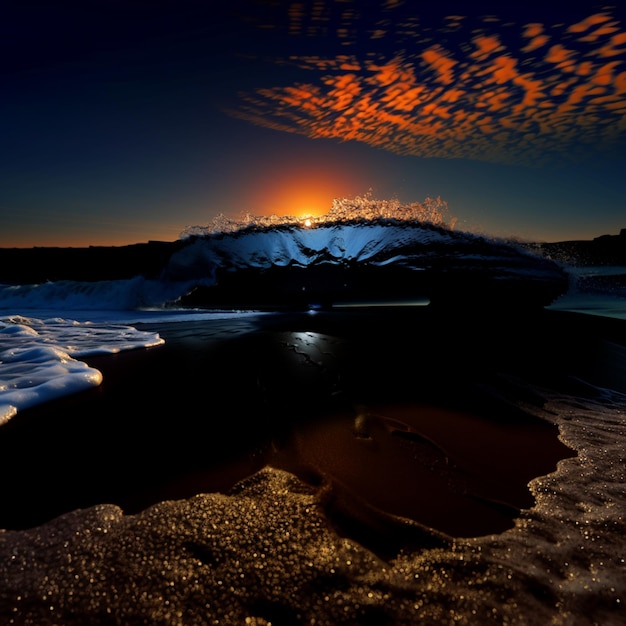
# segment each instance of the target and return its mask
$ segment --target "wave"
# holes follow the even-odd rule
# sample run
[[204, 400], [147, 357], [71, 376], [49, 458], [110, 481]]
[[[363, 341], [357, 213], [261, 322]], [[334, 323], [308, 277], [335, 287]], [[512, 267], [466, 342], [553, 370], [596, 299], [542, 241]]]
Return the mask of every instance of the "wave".
[[[328, 304], [364, 299], [376, 300], [424, 298], [437, 303], [455, 303], [471, 297], [476, 303], [533, 306], [548, 304], [567, 289], [567, 277], [559, 264], [510, 242], [500, 241], [428, 223], [377, 217], [370, 220], [328, 221], [307, 225], [286, 224], [261, 227], [257, 225], [226, 233], [196, 234], [171, 244], [158, 244], [159, 264], [141, 274], [142, 255], [150, 252], [150, 247], [139, 250], [139, 258], [128, 260], [128, 249], [92, 249], [76, 251], [75, 263], [67, 263], [67, 249], [62, 279], [38, 283], [5, 285], [0, 290], [0, 308], [14, 312], [21, 309], [58, 308], [65, 310], [112, 310], [185, 305], [234, 307], [275, 306], [306, 307], [316, 302]], [[51, 250], [48, 258], [41, 257], [39, 261], [48, 274], [55, 273], [55, 250]], [[76, 280], [86, 267], [99, 267], [98, 280]]]
[[439, 304], [458, 303], [471, 297], [475, 303], [532, 306], [547, 304], [567, 289], [567, 278], [560, 265], [513, 244], [429, 224], [378, 218], [370, 221], [327, 222], [309, 227], [288, 226], [246, 230], [191, 238], [189, 244], [171, 257], [165, 276], [169, 278], [211, 277], [212, 284], [193, 300], [196, 304], [243, 303], [260, 303], [271, 306], [273, 302], [304, 308], [313, 302], [336, 303], [366, 298], [374, 300], [424, 298]]
[[126, 311], [163, 306], [168, 302], [181, 296], [187, 290], [199, 284], [197, 280], [186, 283], [185, 281], [175, 282], [147, 279], [142, 276], [136, 276], [131, 279], [88, 281], [62, 280], [45, 282], [40, 284], [0, 285], [0, 309], [14, 311], [27, 310], [88, 311]]
[[[516, 242], [455, 230], [456, 219], [449, 215], [447, 203], [438, 197], [403, 205], [398, 199], [377, 200], [370, 193], [354, 198], [335, 199], [329, 212], [321, 216], [256, 216], [246, 212], [237, 220], [219, 214], [207, 225], [186, 227], [176, 242], [155, 241], [118, 247], [0, 249], [0, 309], [12, 313], [35, 310], [88, 311], [122, 311], [191, 306], [231, 309], [280, 306], [306, 307], [314, 303], [401, 300], [428, 300], [450, 305], [465, 302], [543, 307], [569, 292], [624, 298], [625, 282], [624, 231], [616, 236], [606, 235], [593, 240], [537, 244]], [[619, 266], [612, 276], [598, 275], [597, 270], [582, 276], [580, 266]]]

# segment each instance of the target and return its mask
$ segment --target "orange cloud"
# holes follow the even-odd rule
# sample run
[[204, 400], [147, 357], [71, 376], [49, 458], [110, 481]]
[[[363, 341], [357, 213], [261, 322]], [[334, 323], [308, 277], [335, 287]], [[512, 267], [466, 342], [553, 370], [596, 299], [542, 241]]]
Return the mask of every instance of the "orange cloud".
[[554, 44], [549, 50], [546, 56], [546, 61], [556, 65], [567, 71], [571, 71], [573, 64], [572, 59], [574, 55], [573, 51], [566, 49], [560, 44]]
[[500, 41], [497, 36], [481, 36], [474, 37], [473, 42], [477, 49], [470, 55], [477, 59], [484, 59], [493, 53], [502, 49]]
[[591, 15], [580, 22], [572, 25], [566, 30], [571, 33], [582, 33], [599, 24], [605, 23], [611, 19], [609, 15], [602, 13]]
[[589, 61], [582, 61], [578, 66], [576, 72], [581, 76], [587, 76], [591, 74], [593, 70], [593, 64]]
[[624, 45], [626, 42], [626, 33], [620, 33], [612, 37], [607, 44], [600, 46], [596, 53], [598, 56], [609, 57], [621, 55], [623, 56], [626, 51]]
[[376, 64], [369, 64], [368, 69], [374, 72], [372, 79], [368, 82], [376, 83], [384, 87], [397, 83], [412, 84], [415, 80], [415, 75], [413, 69], [410, 65], [402, 63], [400, 58], [396, 58], [390, 62], [382, 65]]
[[592, 77], [591, 82], [597, 85], [603, 85], [608, 86], [613, 84], [615, 79], [614, 75], [614, 71], [619, 67], [620, 63], [618, 62], [611, 62], [599, 67], [596, 72], [594, 76]]
[[453, 70], [456, 64], [456, 61], [448, 57], [436, 48], [430, 48], [423, 53], [422, 57], [439, 75], [439, 80], [448, 86], [454, 82], [454, 77]]
[[544, 32], [543, 25], [541, 24], [532, 23], [526, 25], [523, 35], [531, 40], [521, 51], [530, 52], [545, 46], [549, 43], [549, 37]]
[[510, 94], [507, 91], [503, 90], [498, 92], [486, 92], [483, 97], [483, 98], [487, 105], [487, 110], [491, 112], [495, 112], [504, 110], [506, 105], [506, 101], [510, 98]]
[[[389, 57], [379, 52], [343, 53], [334, 57], [290, 57], [289, 62], [317, 76], [306, 83], [261, 90], [246, 97], [234, 115], [257, 124], [313, 137], [362, 142], [400, 154], [411, 154], [423, 157], [460, 158], [539, 163], [546, 150], [568, 159], [581, 139], [590, 145], [607, 141], [626, 127], [624, 95], [626, 91], [626, 31], [607, 13], [598, 13], [569, 26], [533, 22], [521, 25], [515, 38], [493, 30], [498, 26], [497, 20], [485, 21], [479, 30], [473, 25], [464, 32], [462, 19], [447, 20], [448, 28], [435, 45], [432, 32], [422, 40], [419, 27], [404, 24], [412, 45]], [[342, 27], [352, 28], [344, 12]]]
[[492, 60], [491, 66], [487, 66], [486, 71], [490, 76], [490, 80], [498, 84], [504, 84], [510, 81], [517, 80], [520, 76], [516, 68], [517, 62], [516, 60], [509, 56], [499, 56]]
[[611, 23], [603, 26], [597, 29], [593, 32], [585, 36], [580, 38], [580, 41], [585, 42], [595, 42], [600, 38], [607, 35], [617, 32], [616, 23]]

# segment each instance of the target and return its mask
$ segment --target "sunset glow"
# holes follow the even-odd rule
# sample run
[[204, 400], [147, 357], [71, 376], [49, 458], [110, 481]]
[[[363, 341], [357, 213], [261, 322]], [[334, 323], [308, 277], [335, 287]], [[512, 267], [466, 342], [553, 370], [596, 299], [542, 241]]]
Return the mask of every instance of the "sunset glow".
[[266, 215], [274, 214], [281, 216], [318, 217], [328, 212], [335, 198], [355, 195], [366, 192], [361, 182], [345, 171], [339, 171], [332, 167], [315, 166], [304, 163], [296, 166], [273, 170], [259, 184], [250, 187], [246, 206], [253, 214]]
[[261, 214], [291, 215], [305, 218], [319, 216], [327, 212], [331, 206], [333, 198], [337, 195], [327, 192], [310, 190], [305, 187], [294, 187], [276, 189], [274, 193], [269, 193], [259, 208]]

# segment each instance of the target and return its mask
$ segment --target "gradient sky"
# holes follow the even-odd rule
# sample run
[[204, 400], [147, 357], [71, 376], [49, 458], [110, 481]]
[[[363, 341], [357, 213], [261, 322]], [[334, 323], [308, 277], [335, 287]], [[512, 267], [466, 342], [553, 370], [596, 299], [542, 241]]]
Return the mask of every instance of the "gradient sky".
[[457, 221], [457, 229], [538, 241], [587, 239], [626, 228], [626, 3], [525, 2], [302, 0], [163, 1], [103, 0], [68, 2], [17, 0], [0, 4], [0, 247], [116, 245], [152, 240], [175, 240], [186, 226], [207, 224], [220, 212], [236, 219], [241, 213], [298, 215], [327, 213], [333, 199], [366, 194], [410, 202], [440, 195]]

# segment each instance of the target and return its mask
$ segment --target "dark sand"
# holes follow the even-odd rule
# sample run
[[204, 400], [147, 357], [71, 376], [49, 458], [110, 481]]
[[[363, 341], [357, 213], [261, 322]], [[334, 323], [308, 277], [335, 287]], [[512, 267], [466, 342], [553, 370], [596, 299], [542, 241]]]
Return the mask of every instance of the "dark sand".
[[425, 308], [330, 311], [314, 315], [294, 313], [223, 321], [144, 325], [145, 329], [159, 332], [167, 343], [161, 347], [87, 359], [105, 375], [101, 387], [21, 413], [1, 429], [0, 446], [1, 495], [0, 528], [19, 529], [35, 526], [68, 511], [101, 503], [117, 503], [130, 514], [161, 500], [187, 498], [197, 493], [226, 492], [240, 480], [268, 465], [288, 470], [315, 484], [328, 483], [328, 516], [332, 525], [375, 549], [393, 539], [394, 515], [405, 516], [451, 536], [480, 536], [510, 528], [518, 511], [534, 504], [527, 482], [553, 471], [558, 461], [575, 453], [560, 442], [554, 426], [530, 414], [542, 402], [535, 388], [572, 390], [579, 375], [596, 384], [626, 385], [614, 368], [624, 364], [624, 324], [555, 311], [540, 311], [519, 316], [445, 313]]

